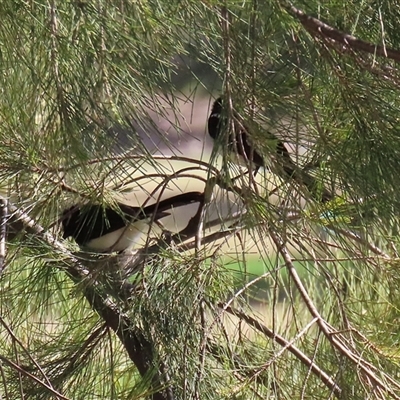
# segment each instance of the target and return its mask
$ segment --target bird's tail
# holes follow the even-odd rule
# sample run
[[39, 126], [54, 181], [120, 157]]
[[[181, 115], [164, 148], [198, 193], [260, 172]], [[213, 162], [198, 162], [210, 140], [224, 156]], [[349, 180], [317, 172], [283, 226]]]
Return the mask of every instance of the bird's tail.
[[333, 194], [324, 187], [323, 184], [319, 184], [317, 180], [299, 167], [293, 161], [288, 150], [285, 145], [282, 141], [278, 140], [277, 145], [276, 151], [278, 156], [278, 160], [281, 164], [284, 174], [288, 177], [293, 180], [300, 185], [304, 185], [308, 190], [313, 198], [319, 202], [325, 203], [333, 199]]
[[314, 199], [320, 202], [325, 203], [332, 200], [334, 198], [333, 194], [317, 181], [317, 179], [301, 169], [299, 169], [292, 161], [291, 165], [284, 165], [283, 169], [286, 175], [292, 179], [300, 185], [304, 185]]

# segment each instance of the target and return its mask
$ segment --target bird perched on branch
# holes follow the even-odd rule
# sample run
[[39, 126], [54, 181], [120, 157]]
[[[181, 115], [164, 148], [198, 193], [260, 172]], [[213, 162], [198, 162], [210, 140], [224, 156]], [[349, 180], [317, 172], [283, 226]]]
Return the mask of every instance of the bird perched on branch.
[[[215, 101], [212, 107], [211, 113], [208, 119], [208, 130], [209, 134], [214, 141], [224, 134], [224, 130], [228, 132], [228, 148], [229, 152], [234, 153], [239, 163], [251, 167], [255, 176], [261, 167], [266, 167], [267, 165], [263, 156], [253, 144], [251, 136], [246, 125], [240, 121], [238, 114], [234, 111], [232, 116], [233, 120], [232, 129], [228, 121], [228, 114], [225, 106], [222, 97], [218, 97]], [[275, 158], [284, 177], [291, 179], [297, 183], [306, 186], [312, 196], [321, 201], [326, 202], [331, 200], [334, 196], [327, 189], [318, 187], [316, 179], [304, 171], [293, 162], [285, 144], [274, 135], [268, 131], [268, 141], [272, 140], [276, 142]]]
[[157, 203], [140, 208], [118, 203], [115, 208], [98, 204], [75, 205], [63, 211], [61, 219], [63, 231], [63, 238], [72, 237], [80, 247], [84, 248], [90, 251], [101, 253], [115, 251], [123, 251], [134, 246], [139, 241], [143, 234], [149, 232], [150, 224], [170, 215], [174, 213], [174, 209], [196, 202], [201, 202], [203, 194], [199, 192], [188, 192], [166, 199], [162, 200]]

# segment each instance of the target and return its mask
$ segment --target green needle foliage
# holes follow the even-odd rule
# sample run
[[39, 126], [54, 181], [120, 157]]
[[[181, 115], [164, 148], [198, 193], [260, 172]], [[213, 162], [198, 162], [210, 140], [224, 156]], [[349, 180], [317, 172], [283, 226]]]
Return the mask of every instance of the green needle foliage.
[[[186, 0], [50, 1], [3, 0], [0, 5], [0, 398], [5, 399], [231, 399], [399, 399], [399, 325], [400, 93], [400, 10], [394, 2], [329, 0], [201, 1]], [[61, 239], [61, 211], [72, 204], [94, 203], [114, 207], [120, 202], [136, 206], [185, 191], [204, 192], [203, 209], [178, 233], [151, 233], [136, 253], [104, 255], [83, 253], [74, 242]], [[249, 130], [250, 139], [269, 164], [256, 178], [227, 154], [228, 136], [223, 134], [213, 150], [204, 142], [210, 105], [221, 93], [227, 101], [227, 132], [234, 117]], [[284, 142], [300, 171], [312, 175], [318, 184], [311, 194], [302, 182], [284, 175], [276, 153], [278, 138]], [[318, 198], [324, 188], [333, 194], [333, 199], [322, 204]]]

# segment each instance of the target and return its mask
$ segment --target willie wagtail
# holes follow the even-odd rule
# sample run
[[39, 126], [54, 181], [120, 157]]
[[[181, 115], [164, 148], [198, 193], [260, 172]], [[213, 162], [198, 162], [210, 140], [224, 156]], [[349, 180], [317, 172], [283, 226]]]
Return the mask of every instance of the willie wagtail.
[[[247, 166], [252, 165], [254, 177], [261, 167], [266, 167], [265, 159], [254, 147], [247, 127], [240, 120], [236, 112], [233, 113], [233, 123], [234, 131], [232, 132], [229, 126], [226, 111], [223, 104], [223, 100], [220, 96], [214, 103], [208, 121], [208, 132], [212, 139], [216, 140], [225, 130], [229, 130], [228, 143], [228, 150], [235, 153], [239, 160], [239, 163]], [[323, 202], [327, 202], [333, 198], [332, 194], [324, 188], [318, 189], [316, 179], [298, 167], [292, 160], [285, 144], [274, 135], [268, 131], [269, 139], [276, 141], [276, 158], [286, 178], [292, 179], [299, 184], [305, 185], [312, 195], [313, 195]]]

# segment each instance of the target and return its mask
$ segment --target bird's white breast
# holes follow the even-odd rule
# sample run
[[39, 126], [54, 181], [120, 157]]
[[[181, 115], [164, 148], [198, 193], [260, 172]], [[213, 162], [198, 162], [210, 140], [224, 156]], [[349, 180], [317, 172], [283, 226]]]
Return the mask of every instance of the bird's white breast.
[[172, 207], [167, 211], [170, 215], [164, 217], [159, 220], [162, 224], [165, 230], [174, 233], [178, 233], [188, 226], [191, 218], [195, 216], [199, 208], [200, 204], [199, 202], [195, 202], [185, 205], [181, 205], [177, 207]]
[[92, 240], [85, 244], [85, 247], [89, 250], [96, 252], [121, 251], [134, 247], [140, 240], [143, 234], [148, 232], [149, 228], [149, 219], [136, 221], [125, 227], [117, 230]]

